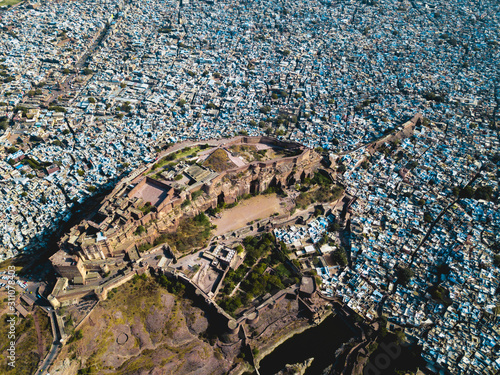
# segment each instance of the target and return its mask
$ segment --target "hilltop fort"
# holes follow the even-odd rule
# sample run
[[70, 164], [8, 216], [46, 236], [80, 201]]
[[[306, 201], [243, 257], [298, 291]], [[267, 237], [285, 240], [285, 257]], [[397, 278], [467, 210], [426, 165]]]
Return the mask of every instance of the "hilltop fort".
[[85, 284], [97, 278], [97, 273], [105, 274], [110, 264], [120, 264], [125, 260], [139, 259], [137, 231], [151, 223], [147, 231], [147, 239], [151, 241], [162, 233], [175, 231], [180, 220], [184, 217], [194, 217], [199, 213], [224, 204], [231, 204], [244, 195], [261, 193], [270, 188], [281, 189], [311, 176], [320, 166], [321, 157], [314, 151], [296, 143], [280, 141], [269, 137], [239, 137], [219, 142], [215, 145], [197, 143], [178, 151], [167, 152], [165, 156], [147, 168], [131, 182], [122, 182], [103, 201], [100, 208], [94, 215], [73, 228], [60, 240], [60, 250], [50, 258], [54, 267], [60, 275], [75, 284]]

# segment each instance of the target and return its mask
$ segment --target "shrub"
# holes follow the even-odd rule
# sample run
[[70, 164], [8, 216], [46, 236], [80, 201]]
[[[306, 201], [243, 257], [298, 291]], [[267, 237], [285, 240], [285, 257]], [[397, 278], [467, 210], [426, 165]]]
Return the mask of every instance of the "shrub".
[[136, 230], [135, 233], [136, 235], [140, 235], [146, 231], [145, 227], [143, 225], [139, 225]]

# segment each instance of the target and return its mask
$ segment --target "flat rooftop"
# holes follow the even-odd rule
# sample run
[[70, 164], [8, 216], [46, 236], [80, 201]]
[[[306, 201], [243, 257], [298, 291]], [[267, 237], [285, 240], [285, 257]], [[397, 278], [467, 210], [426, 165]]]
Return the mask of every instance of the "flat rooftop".
[[146, 202], [150, 202], [152, 206], [157, 206], [167, 197], [170, 190], [171, 189], [164, 185], [163, 186], [158, 183], [153, 182], [155, 181], [148, 180], [132, 197], [142, 198]]

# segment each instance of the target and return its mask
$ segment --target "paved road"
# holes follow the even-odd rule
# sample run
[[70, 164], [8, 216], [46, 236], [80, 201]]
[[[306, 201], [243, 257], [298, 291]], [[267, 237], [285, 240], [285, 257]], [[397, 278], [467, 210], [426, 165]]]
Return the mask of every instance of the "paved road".
[[43, 361], [36, 373], [36, 375], [48, 375], [47, 371], [57, 356], [59, 350], [62, 346], [60, 342], [61, 337], [59, 331], [57, 327], [57, 318], [55, 313], [52, 308], [42, 307], [48, 314], [51, 321], [51, 325], [56, 329], [53, 328], [54, 334], [54, 340], [51, 349]]
[[62, 346], [61, 344], [53, 344], [51, 350], [49, 353], [46, 357], [42, 365], [38, 370], [35, 375], [47, 375], [48, 373], [47, 371], [56, 357], [59, 350]]

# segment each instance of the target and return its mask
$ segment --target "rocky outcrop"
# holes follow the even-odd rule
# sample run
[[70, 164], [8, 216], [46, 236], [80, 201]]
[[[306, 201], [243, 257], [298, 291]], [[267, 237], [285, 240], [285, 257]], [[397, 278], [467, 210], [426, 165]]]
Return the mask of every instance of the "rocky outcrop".
[[314, 359], [315, 358], [310, 358], [308, 359], [302, 363], [292, 364], [294, 365], [287, 364], [285, 368], [274, 375], [303, 375], [307, 369], [312, 363]]

